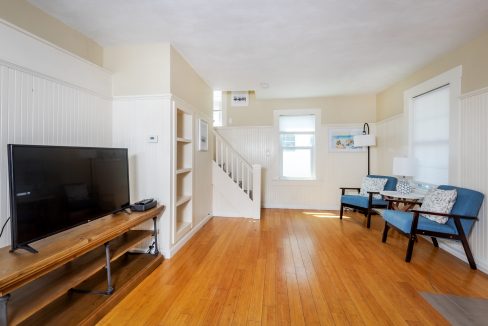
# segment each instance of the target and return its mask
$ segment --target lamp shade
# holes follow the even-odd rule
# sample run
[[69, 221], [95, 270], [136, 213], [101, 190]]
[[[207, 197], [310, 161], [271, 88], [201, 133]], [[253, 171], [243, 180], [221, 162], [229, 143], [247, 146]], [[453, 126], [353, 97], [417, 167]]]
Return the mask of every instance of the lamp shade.
[[414, 166], [413, 162], [410, 158], [404, 157], [394, 157], [393, 162], [393, 175], [402, 176], [414, 176]]
[[353, 137], [354, 147], [373, 146], [377, 145], [376, 144], [376, 138], [374, 134], [367, 134], [365, 135], [358, 135]]

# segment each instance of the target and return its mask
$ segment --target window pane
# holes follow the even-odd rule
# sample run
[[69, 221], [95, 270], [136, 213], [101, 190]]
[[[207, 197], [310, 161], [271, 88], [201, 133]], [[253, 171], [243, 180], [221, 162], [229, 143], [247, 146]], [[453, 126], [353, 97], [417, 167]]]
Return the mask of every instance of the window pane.
[[311, 178], [312, 176], [311, 161], [312, 163], [312, 149], [283, 149], [283, 156], [282, 169], [283, 177], [290, 178]]
[[413, 155], [416, 163], [415, 178], [418, 181], [437, 185], [448, 183], [449, 142], [436, 142], [434, 143], [414, 144], [413, 151]]
[[315, 132], [315, 115], [290, 115], [286, 116], [284, 115], [279, 117], [279, 127], [280, 131], [285, 132]]
[[222, 111], [213, 111], [213, 125], [219, 127], [217, 126], [222, 126]]
[[314, 143], [314, 135], [312, 134], [282, 134], [280, 135], [281, 141], [281, 146], [284, 147], [313, 147]]
[[448, 183], [449, 167], [449, 121], [450, 99], [450, 88], [447, 86], [419, 96], [413, 99], [412, 114], [412, 151], [415, 162], [415, 179], [416, 181], [439, 185]]

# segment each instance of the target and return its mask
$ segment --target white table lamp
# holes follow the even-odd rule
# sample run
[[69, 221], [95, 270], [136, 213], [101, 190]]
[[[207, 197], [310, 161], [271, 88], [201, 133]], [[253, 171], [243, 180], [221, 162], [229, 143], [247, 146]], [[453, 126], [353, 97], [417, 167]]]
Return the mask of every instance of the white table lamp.
[[408, 194], [412, 192], [412, 187], [406, 177], [414, 176], [414, 166], [413, 162], [410, 158], [404, 157], [395, 157], [393, 160], [393, 175], [399, 176], [403, 177], [397, 182], [397, 191], [402, 194]]

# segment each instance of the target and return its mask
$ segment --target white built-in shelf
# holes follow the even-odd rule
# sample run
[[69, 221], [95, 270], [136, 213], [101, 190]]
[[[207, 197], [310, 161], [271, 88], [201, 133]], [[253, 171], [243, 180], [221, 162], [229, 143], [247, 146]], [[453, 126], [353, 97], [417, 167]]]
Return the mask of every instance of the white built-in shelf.
[[191, 143], [191, 139], [179, 137], [175, 140], [177, 140], [177, 142], [186, 143]]
[[191, 228], [191, 223], [187, 222], [180, 222], [182, 223], [177, 223], [176, 230], [177, 236], [178, 238], [189, 231]]
[[191, 196], [182, 196], [178, 198], [176, 202], [176, 206], [179, 206], [191, 200]]
[[190, 168], [184, 168], [176, 170], [176, 174], [182, 174], [187, 173], [192, 171], [192, 169]]

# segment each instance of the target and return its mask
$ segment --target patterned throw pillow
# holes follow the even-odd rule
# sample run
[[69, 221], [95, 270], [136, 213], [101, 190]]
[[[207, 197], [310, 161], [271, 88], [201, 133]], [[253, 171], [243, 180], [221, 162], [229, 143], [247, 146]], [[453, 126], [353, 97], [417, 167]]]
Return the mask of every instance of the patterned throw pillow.
[[[359, 195], [364, 196], [369, 196], [368, 191], [373, 192], [378, 192], [383, 191], [386, 184], [388, 180], [387, 178], [378, 178], [364, 177], [361, 186]], [[378, 195], [373, 195], [373, 198], [377, 199], [381, 199], [382, 197], [381, 195], [377, 194]]]
[[[421, 206], [421, 210], [425, 211], [441, 213], [450, 213], [452, 208], [453, 207], [457, 197], [457, 192], [455, 189], [451, 190], [446, 190], [436, 189], [429, 192], [425, 197]], [[428, 215], [424, 215], [424, 217], [441, 224], [445, 224], [448, 220], [448, 217], [432, 215]]]

